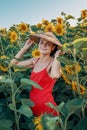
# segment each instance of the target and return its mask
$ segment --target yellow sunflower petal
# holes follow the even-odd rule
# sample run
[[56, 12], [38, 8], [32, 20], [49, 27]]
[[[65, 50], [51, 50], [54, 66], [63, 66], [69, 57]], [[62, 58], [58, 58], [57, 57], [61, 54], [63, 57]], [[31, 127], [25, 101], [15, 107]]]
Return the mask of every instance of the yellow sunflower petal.
[[57, 24], [54, 29], [54, 32], [58, 35], [62, 36], [64, 33], [64, 29], [62, 25], [61, 24]]
[[37, 58], [40, 57], [40, 51], [37, 49], [36, 49], [32, 51], [32, 56]]
[[24, 24], [23, 22], [19, 24], [18, 27], [18, 28], [22, 34], [23, 34], [29, 31], [29, 25], [25, 23]]
[[9, 36], [11, 43], [16, 42], [16, 41], [18, 37], [17, 33], [14, 31], [10, 32], [9, 31]]

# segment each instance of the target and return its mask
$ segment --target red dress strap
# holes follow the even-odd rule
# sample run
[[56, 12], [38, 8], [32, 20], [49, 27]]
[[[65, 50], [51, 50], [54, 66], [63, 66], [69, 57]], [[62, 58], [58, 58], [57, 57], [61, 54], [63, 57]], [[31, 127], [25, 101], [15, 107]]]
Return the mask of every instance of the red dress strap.
[[35, 62], [33, 66], [34, 67], [40, 58], [38, 58]]
[[47, 69], [50, 64], [51, 64], [51, 60], [46, 67], [45, 69]]
[[[34, 68], [37, 62], [38, 62], [40, 58], [38, 58], [35, 62], [33, 66]], [[46, 70], [48, 67], [51, 63], [51, 61], [50, 61], [45, 68]]]

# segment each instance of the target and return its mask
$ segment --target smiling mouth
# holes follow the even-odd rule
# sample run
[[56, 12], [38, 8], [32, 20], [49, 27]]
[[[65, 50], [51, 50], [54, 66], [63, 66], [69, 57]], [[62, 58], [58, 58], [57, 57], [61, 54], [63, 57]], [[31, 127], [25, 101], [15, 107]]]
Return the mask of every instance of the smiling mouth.
[[48, 49], [42, 48], [39, 49], [43, 50], [47, 50]]

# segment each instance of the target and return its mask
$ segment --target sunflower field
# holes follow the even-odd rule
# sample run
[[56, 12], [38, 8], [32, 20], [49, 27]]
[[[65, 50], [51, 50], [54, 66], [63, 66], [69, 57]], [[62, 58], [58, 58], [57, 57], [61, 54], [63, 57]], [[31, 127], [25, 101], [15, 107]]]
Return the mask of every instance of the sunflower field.
[[[35, 25], [31, 25], [23, 22], [17, 25], [12, 25], [9, 29], [5, 28], [0, 28], [0, 130], [87, 130], [87, 10], [83, 9], [80, 13], [80, 16], [77, 18], [71, 15], [67, 15], [65, 12], [61, 12], [61, 16], [54, 19], [50, 21], [46, 19], [42, 19], [42, 21]], [[48, 106], [54, 109], [58, 112], [60, 112], [60, 115], [55, 117], [50, 114], [45, 114], [38, 117], [34, 117], [31, 108], [34, 104], [29, 98], [29, 93], [31, 90], [33, 85], [39, 89], [41, 89], [39, 85], [29, 79], [30, 74], [32, 70], [27, 68], [16, 66], [11, 66], [10, 62], [21, 48], [23, 47], [30, 34], [39, 33], [42, 32], [53, 32], [62, 44], [63, 45], [61, 49], [66, 53], [57, 58], [61, 62], [62, 70], [62, 77], [58, 79], [55, 85], [52, 93], [56, 102], [58, 106], [55, 107], [52, 103], [48, 102]], [[31, 49], [26, 52], [20, 60], [27, 59], [33, 57], [39, 57], [40, 54], [37, 48], [37, 43], [31, 47]], [[71, 20], [76, 22], [76, 26], [71, 26], [70, 22]]]

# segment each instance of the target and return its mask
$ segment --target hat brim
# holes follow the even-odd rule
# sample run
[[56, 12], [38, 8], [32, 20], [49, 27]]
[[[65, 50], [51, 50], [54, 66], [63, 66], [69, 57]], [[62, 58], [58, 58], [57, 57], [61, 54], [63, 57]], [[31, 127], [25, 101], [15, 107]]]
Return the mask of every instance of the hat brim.
[[59, 41], [59, 40], [53, 38], [45, 35], [43, 34], [30, 34], [29, 38], [35, 42], [35, 43], [39, 43], [40, 38], [44, 39], [53, 43], [54, 44], [58, 45], [58, 46], [62, 47], [62, 45]]

